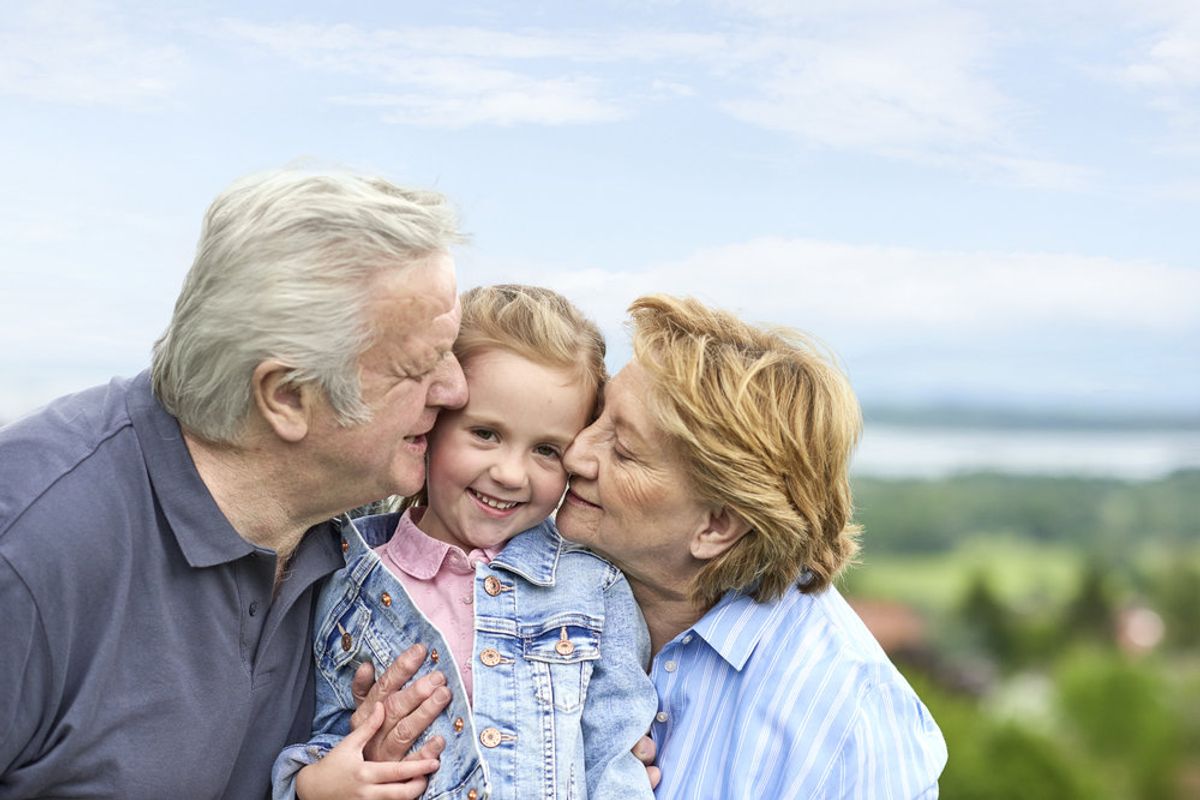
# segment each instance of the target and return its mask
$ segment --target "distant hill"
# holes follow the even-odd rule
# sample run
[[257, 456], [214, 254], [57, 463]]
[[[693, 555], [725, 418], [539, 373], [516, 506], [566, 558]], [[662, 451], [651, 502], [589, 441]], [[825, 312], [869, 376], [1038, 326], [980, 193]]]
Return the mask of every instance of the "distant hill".
[[865, 424], [882, 424], [909, 427], [1044, 430], [1200, 431], [1200, 414], [1136, 412], [1099, 412], [1088, 410], [1051, 410], [994, 408], [954, 405], [909, 407], [873, 405], [864, 408]]

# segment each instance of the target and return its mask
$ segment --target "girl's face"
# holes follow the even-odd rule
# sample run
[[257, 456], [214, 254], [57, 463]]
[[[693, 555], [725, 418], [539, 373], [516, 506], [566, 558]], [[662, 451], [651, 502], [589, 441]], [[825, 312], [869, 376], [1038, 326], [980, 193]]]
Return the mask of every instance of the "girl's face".
[[567, 476], [562, 461], [563, 453], [586, 423], [595, 397], [569, 371], [543, 366], [504, 350], [486, 349], [471, 356], [463, 363], [469, 394], [465, 408], [442, 411], [431, 434], [427, 480], [428, 507], [418, 526], [427, 534], [466, 550], [495, 547], [549, 516], [562, 498]]

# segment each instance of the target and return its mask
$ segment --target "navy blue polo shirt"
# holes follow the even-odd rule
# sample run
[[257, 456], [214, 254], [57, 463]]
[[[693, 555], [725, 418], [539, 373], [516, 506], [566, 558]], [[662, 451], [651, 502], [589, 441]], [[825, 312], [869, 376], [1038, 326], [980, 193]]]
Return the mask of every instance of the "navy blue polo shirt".
[[238, 798], [267, 796], [272, 762], [285, 743], [307, 740], [312, 718], [311, 615], [319, 582], [343, 563], [334, 523], [317, 526], [304, 536], [274, 597], [275, 553], [242, 540], [222, 514], [197, 473], [176, 421], [151, 395], [148, 373], [63, 398], [0, 432], [0, 797]]

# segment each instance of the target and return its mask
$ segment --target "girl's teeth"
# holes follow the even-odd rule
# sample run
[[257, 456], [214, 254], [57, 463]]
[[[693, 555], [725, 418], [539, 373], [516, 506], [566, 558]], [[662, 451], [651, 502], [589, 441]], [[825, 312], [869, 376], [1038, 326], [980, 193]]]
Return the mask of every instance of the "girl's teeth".
[[517, 502], [506, 502], [497, 500], [481, 494], [477, 492], [473, 492], [474, 496], [482, 503], [497, 510], [507, 510], [516, 506]]

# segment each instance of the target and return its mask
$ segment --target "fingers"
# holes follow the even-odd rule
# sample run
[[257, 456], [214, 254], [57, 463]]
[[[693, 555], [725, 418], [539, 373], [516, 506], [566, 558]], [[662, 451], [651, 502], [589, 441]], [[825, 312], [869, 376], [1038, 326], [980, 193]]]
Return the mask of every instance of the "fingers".
[[446, 747], [445, 740], [440, 736], [433, 736], [418, 750], [410, 753], [405, 760], [430, 759], [438, 759]]
[[656, 754], [656, 744], [649, 736], [643, 736], [638, 740], [633, 749], [633, 753], [638, 760], [648, 767], [652, 765]]
[[[368, 673], [365, 665], [359, 667], [352, 682], [352, 691], [358, 707], [352, 716], [350, 723], [352, 729], [362, 724], [370, 714], [374, 704], [386, 701], [388, 697], [404, 686], [419, 669], [424, 660], [426, 651], [423, 645], [416, 644], [404, 651], [364, 693], [367, 678], [374, 675], [373, 665]], [[385, 726], [393, 724], [398, 717], [392, 717], [385, 721]]]
[[359, 727], [353, 729], [337, 746], [348, 748], [361, 752], [383, 723], [385, 716], [383, 704], [374, 704], [368, 717]]
[[370, 783], [377, 784], [394, 783], [422, 778], [436, 771], [441, 763], [436, 759], [420, 759], [395, 762], [366, 763], [363, 767], [363, 773]]
[[656, 788], [661, 779], [661, 770], [653, 764], [656, 754], [656, 743], [647, 736], [643, 736], [635, 745], [632, 751], [636, 758], [645, 765], [651, 788]]
[[383, 734], [377, 734], [365, 752], [369, 760], [399, 760], [405, 757], [414, 743], [445, 708], [452, 698], [449, 689], [444, 686], [446, 676], [435, 672], [425, 676], [410, 686], [392, 695], [387, 702], [387, 718], [383, 724]]
[[351, 688], [355, 706], [357, 708], [363, 704], [367, 697], [368, 693], [375, 682], [374, 673], [374, 665], [369, 660], [360, 665], [352, 680]]

